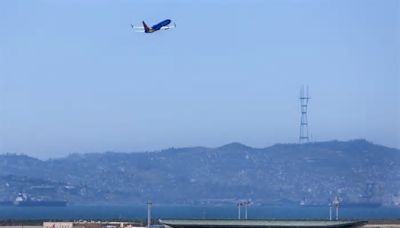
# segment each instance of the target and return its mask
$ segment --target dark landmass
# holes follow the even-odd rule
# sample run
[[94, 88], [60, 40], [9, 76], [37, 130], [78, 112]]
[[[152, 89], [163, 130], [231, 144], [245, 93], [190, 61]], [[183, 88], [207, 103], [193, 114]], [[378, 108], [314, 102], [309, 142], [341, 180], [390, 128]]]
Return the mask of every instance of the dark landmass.
[[162, 204], [231, 204], [239, 199], [250, 199], [257, 204], [290, 205], [327, 205], [329, 200], [338, 194], [344, 204], [355, 205], [377, 205], [392, 206], [400, 204], [400, 150], [377, 145], [364, 140], [353, 140], [344, 142], [334, 141], [303, 144], [279, 144], [261, 149], [252, 148], [238, 143], [233, 143], [217, 148], [194, 147], [188, 148], [172, 148], [158, 152], [126, 153], [111, 152], [87, 154], [73, 154], [65, 158], [42, 161], [25, 155], [5, 154], [0, 156], [0, 201], [9, 201], [14, 199], [19, 192], [25, 192], [38, 199], [47, 200], [66, 200], [71, 204], [129, 204], [142, 203], [149, 199]]

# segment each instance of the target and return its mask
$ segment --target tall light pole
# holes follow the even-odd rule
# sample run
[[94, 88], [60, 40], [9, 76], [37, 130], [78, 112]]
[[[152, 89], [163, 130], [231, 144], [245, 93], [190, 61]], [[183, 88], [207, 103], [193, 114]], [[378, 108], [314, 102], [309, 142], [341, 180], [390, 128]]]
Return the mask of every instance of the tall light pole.
[[149, 199], [147, 202], [147, 228], [150, 228], [151, 224], [151, 211], [152, 203]]
[[238, 218], [240, 221], [241, 217], [241, 207], [242, 203], [240, 201], [237, 203], [238, 211]]
[[340, 201], [338, 196], [336, 196], [333, 202], [332, 202], [336, 209], [336, 220], [339, 220], [339, 207]]
[[247, 221], [247, 212], [248, 204], [246, 202], [245, 207], [245, 218]]
[[247, 221], [248, 217], [247, 214], [248, 216], [247, 209], [248, 211], [248, 206], [251, 204], [251, 200], [247, 200], [243, 202], [243, 203], [245, 207], [245, 218]]
[[244, 209], [244, 214], [245, 212], [244, 218], [247, 219], [248, 217], [248, 207], [251, 203], [251, 201], [250, 200], [246, 200], [244, 201], [239, 201], [237, 202], [238, 212], [238, 218], [240, 221], [241, 217], [241, 208], [243, 205]]

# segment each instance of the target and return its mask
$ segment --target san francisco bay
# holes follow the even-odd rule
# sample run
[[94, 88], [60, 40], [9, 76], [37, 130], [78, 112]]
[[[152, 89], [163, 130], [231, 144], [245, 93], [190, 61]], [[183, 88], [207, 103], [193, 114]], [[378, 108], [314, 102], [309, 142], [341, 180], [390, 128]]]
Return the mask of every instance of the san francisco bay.
[[[78, 206], [56, 207], [0, 207], [0, 219], [121, 219], [146, 218], [146, 205], [135, 206]], [[231, 206], [159, 206], [155, 205], [152, 210], [153, 218], [192, 218], [196, 219], [203, 218], [210, 219], [231, 218], [233, 219], [238, 217], [237, 207]], [[277, 207], [256, 206], [248, 208], [248, 219], [257, 219], [261, 218], [268, 219], [329, 219], [329, 207]], [[376, 208], [340, 208], [339, 210], [341, 219], [396, 219], [400, 218], [400, 207], [378, 207]], [[244, 216], [243, 210], [241, 215]]]

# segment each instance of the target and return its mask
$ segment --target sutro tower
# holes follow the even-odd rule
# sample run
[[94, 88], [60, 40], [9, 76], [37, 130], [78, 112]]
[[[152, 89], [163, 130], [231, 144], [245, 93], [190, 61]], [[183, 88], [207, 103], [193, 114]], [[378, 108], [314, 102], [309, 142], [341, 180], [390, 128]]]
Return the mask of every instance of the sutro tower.
[[309, 137], [308, 120], [307, 111], [309, 98], [310, 100], [309, 93], [308, 85], [305, 89], [304, 85], [303, 85], [300, 90], [300, 95], [299, 100], [300, 98], [301, 112], [300, 131], [299, 139], [299, 143], [305, 143], [309, 142]]

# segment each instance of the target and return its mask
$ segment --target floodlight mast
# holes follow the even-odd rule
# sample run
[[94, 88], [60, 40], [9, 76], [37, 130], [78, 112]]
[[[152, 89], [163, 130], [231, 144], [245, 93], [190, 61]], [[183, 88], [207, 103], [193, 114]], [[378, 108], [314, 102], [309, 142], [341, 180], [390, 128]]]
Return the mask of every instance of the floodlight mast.
[[248, 210], [248, 205], [249, 207], [252, 203], [251, 200], [247, 200], [243, 202], [243, 203], [245, 207], [245, 218], [247, 221], [248, 217], [248, 212], [247, 214]]
[[149, 199], [147, 202], [147, 228], [150, 228], [151, 224], [151, 211], [152, 203]]
[[244, 206], [244, 211], [245, 209], [244, 213], [245, 213], [244, 217], [247, 221], [248, 217], [248, 206], [252, 204], [252, 201], [250, 200], [247, 200], [243, 201], [239, 201], [237, 202], [238, 212], [238, 218], [240, 221], [241, 217], [241, 207]]
[[241, 218], [241, 202], [239, 202], [237, 203], [238, 211], [238, 220], [242, 219]]
[[247, 218], [247, 214], [248, 204], [245, 204], [245, 218], [247, 221], [248, 216]]
[[339, 220], [339, 209], [340, 201], [338, 196], [336, 196], [332, 203], [335, 207], [336, 209], [336, 220]]

